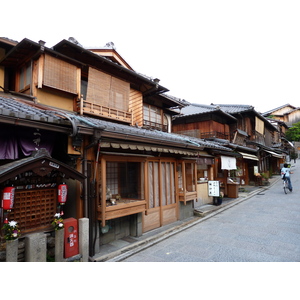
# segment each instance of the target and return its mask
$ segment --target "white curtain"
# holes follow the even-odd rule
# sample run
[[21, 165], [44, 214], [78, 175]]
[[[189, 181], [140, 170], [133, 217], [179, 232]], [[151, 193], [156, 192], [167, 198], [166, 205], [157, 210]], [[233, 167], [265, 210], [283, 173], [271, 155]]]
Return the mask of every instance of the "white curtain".
[[221, 156], [221, 169], [232, 170], [238, 169], [236, 167], [236, 159], [235, 157]]

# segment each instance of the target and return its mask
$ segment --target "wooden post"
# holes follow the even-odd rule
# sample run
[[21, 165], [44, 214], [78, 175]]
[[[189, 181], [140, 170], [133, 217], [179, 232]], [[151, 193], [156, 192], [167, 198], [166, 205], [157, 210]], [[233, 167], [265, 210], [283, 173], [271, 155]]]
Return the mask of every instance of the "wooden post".
[[162, 196], [162, 184], [161, 167], [161, 160], [159, 159], [158, 171], [159, 183], [159, 198], [160, 214], [160, 226], [164, 225], [163, 224], [163, 213]]
[[144, 188], [144, 192], [146, 204], [146, 210], [145, 215], [147, 215], [147, 211], [149, 208], [149, 176], [148, 178], [149, 167], [148, 169], [149, 162], [150, 161], [146, 160], [144, 166], [144, 175], [145, 181]]
[[185, 170], [186, 166], [184, 161], [182, 161], [182, 175], [183, 189], [184, 201], [184, 205], [186, 205], [186, 168]]
[[179, 199], [179, 189], [178, 172], [178, 168], [179, 164], [177, 160], [174, 164], [175, 171], [174, 169], [175, 177], [175, 194], [177, 206], [176, 207], [177, 219], [179, 219], [180, 206]]
[[102, 226], [103, 228], [106, 224], [106, 219], [105, 221], [106, 213], [106, 161], [102, 156], [101, 161], [101, 186], [102, 190], [101, 195], [101, 216]]

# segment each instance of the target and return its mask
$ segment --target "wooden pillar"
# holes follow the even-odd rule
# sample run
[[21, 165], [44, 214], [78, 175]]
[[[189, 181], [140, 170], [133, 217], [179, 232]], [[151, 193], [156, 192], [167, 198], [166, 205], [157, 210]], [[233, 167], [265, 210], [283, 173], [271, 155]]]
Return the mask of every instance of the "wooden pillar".
[[105, 221], [106, 213], [106, 161], [102, 156], [101, 161], [101, 214], [102, 226], [103, 228], [106, 224], [106, 219]]
[[162, 226], [163, 222], [163, 214], [162, 197], [162, 184], [161, 167], [161, 160], [159, 160], [158, 170], [159, 184], [159, 198], [160, 214], [160, 226]]

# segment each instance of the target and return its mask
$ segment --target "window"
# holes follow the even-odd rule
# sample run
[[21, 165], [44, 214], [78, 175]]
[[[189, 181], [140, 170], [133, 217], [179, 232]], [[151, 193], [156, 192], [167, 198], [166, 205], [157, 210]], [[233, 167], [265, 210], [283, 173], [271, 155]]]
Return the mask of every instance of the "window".
[[196, 179], [195, 181], [194, 163], [185, 163], [185, 167], [186, 181], [186, 191], [190, 192], [195, 191], [195, 185]]
[[161, 162], [161, 167], [162, 187], [161, 185], [162, 191], [162, 205], [168, 205], [173, 204], [176, 202], [175, 191], [175, 170], [174, 163], [166, 162]]
[[166, 132], [168, 129], [168, 121], [167, 117], [163, 112], [163, 110], [157, 107], [151, 105], [145, 104], [144, 105], [144, 110], [143, 108], [144, 116], [144, 126], [147, 128], [155, 129], [160, 130]]
[[160, 205], [164, 206], [169, 205], [176, 203], [175, 188], [175, 162], [148, 162], [148, 188], [149, 208], [159, 207]]
[[31, 80], [31, 73], [32, 75], [31, 68], [31, 63], [29, 62], [21, 67], [19, 72], [18, 89], [19, 92], [23, 92], [29, 89], [30, 88]]
[[144, 199], [144, 163], [136, 162], [107, 162], [106, 179], [107, 186], [110, 190], [113, 195], [118, 194], [123, 198], [133, 199], [137, 199], [139, 200]]
[[177, 169], [178, 173], [178, 185], [181, 192], [195, 192], [196, 190], [196, 164], [193, 162], [182, 162], [184, 163], [178, 165]]
[[81, 96], [84, 98], [82, 99], [86, 99], [87, 91], [87, 87], [88, 83], [87, 78], [82, 77], [81, 80]]

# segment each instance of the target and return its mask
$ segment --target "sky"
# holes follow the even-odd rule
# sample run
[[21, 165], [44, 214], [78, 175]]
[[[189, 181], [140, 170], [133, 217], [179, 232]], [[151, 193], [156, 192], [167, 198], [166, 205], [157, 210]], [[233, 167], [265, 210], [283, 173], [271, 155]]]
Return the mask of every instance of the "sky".
[[154, 0], [150, 1], [136, 0], [118, 0], [106, 1], [98, 0], [72, 1], [66, 0], [43, 2], [35, 0], [19, 1], [7, 1], [1, 5], [1, 23], [0, 36], [20, 41], [25, 37], [35, 42], [44, 40], [48, 48], [63, 40], [73, 36], [84, 47], [102, 47], [108, 42], [114, 42], [117, 51], [135, 71], [153, 78], [159, 78], [161, 85], [169, 89], [168, 94], [194, 103], [205, 104], [244, 104], [253, 105], [256, 111], [263, 112], [288, 104], [298, 107], [300, 96], [299, 84], [300, 80], [300, 1], [256, 0]]

